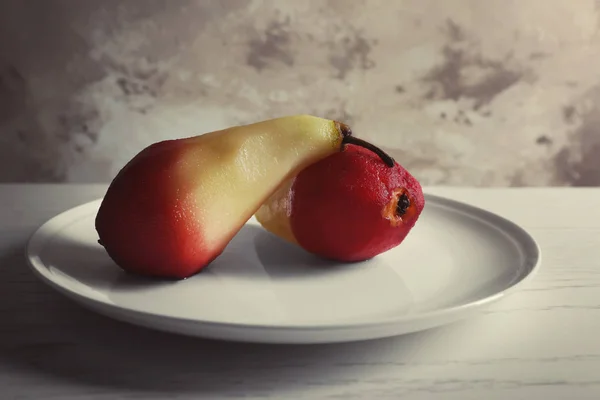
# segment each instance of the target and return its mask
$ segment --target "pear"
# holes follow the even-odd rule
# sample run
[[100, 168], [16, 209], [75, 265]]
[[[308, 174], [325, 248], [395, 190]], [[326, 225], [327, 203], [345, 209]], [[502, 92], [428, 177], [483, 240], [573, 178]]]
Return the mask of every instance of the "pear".
[[255, 214], [256, 218], [266, 230], [320, 257], [341, 262], [355, 262], [370, 259], [401, 244], [415, 225], [425, 205], [421, 184], [402, 166], [381, 150], [356, 138], [351, 138], [342, 152], [335, 153], [311, 165], [280, 186]]
[[266, 200], [285, 182], [310, 165], [342, 149], [345, 142], [351, 135], [349, 127], [339, 122], [308, 115], [298, 115], [278, 118], [247, 125], [233, 127], [192, 137], [164, 141], [153, 144], [143, 150], [124, 166], [112, 181], [102, 201], [95, 220], [99, 241], [113, 261], [124, 270], [135, 274], [164, 278], [183, 279], [198, 273], [220, 255], [231, 240]]

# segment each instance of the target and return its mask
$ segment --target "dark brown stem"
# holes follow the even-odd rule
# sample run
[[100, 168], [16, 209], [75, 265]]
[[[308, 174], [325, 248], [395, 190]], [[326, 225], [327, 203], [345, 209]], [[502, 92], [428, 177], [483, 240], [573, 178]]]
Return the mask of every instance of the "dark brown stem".
[[351, 136], [345, 136], [343, 139], [343, 143], [348, 144], [352, 144], [360, 146], [372, 151], [378, 155], [387, 166], [391, 168], [395, 165], [395, 160], [390, 156], [382, 150], [374, 145], [364, 140]]

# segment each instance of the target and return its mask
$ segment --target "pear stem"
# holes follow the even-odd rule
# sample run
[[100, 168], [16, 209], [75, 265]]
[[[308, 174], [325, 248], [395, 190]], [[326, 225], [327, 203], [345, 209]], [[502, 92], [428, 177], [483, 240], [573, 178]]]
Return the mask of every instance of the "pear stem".
[[352, 132], [351, 128], [347, 125], [343, 123], [336, 121], [334, 121], [336, 125], [336, 127], [341, 134], [344, 139], [348, 137], [352, 136]]
[[343, 143], [348, 144], [352, 144], [360, 146], [372, 151], [377, 154], [388, 167], [394, 167], [395, 163], [394, 159], [382, 150], [376, 146], [364, 140], [349, 135], [343, 137]]

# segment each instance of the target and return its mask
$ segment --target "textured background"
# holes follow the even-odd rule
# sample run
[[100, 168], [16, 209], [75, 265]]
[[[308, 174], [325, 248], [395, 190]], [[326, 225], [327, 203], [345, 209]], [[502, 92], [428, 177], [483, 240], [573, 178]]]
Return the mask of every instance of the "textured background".
[[600, 1], [590, 0], [326, 0], [318, 1], [194, 0], [1, 0], [0, 9], [0, 181], [45, 181], [106, 182], [141, 148], [157, 140], [180, 137], [287, 114], [308, 113], [342, 120], [351, 124], [357, 134], [388, 149], [425, 184], [492, 186], [549, 185], [600, 185]]

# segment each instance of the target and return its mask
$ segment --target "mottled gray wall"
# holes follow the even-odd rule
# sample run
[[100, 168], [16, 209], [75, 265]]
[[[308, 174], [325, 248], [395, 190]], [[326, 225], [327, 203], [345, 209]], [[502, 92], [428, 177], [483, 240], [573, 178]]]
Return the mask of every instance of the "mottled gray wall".
[[44, 181], [107, 182], [134, 153], [154, 141], [185, 136], [287, 114], [307, 113], [344, 120], [352, 125], [357, 134], [388, 149], [425, 184], [494, 186], [515, 185], [600, 185], [600, 2], [592, 0], [318, 0], [307, 1], [203, 0], [1, 0], [0, 9], [0, 181]]

